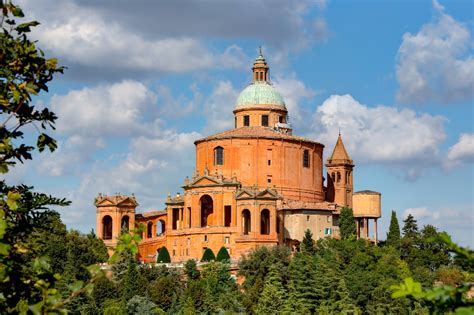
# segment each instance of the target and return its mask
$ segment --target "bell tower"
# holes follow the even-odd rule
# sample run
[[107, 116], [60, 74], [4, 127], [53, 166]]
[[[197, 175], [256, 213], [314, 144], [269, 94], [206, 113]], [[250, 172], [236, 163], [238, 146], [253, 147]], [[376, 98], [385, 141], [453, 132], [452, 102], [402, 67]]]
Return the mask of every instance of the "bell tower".
[[326, 163], [328, 183], [327, 184], [327, 195], [326, 199], [331, 202], [335, 202], [337, 205], [352, 207], [353, 181], [353, 169], [354, 165], [346, 150], [342, 140], [341, 134], [339, 134], [337, 141], [331, 156]]

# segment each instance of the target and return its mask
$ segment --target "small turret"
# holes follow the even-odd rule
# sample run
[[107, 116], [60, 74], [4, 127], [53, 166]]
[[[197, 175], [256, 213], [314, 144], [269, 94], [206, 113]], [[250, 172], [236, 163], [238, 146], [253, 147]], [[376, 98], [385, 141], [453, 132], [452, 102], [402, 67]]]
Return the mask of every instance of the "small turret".
[[334, 202], [338, 205], [352, 207], [352, 200], [353, 184], [352, 173], [354, 165], [352, 160], [346, 150], [342, 140], [341, 134], [339, 134], [337, 141], [331, 156], [327, 161], [326, 165], [327, 169], [327, 176], [328, 180], [327, 187], [327, 194], [326, 199], [331, 202]]

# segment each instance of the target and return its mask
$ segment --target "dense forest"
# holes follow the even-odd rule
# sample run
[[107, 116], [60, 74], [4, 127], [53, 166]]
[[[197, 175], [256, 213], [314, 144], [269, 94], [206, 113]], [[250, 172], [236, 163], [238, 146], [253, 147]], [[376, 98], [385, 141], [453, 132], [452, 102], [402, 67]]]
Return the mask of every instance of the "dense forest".
[[[105, 244], [92, 233], [86, 235], [66, 228], [55, 209], [70, 205], [68, 201], [41, 193], [26, 185], [10, 185], [3, 178], [0, 182], [0, 312], [19, 314], [194, 314], [198, 313], [241, 314], [405, 314], [447, 313], [472, 314], [474, 310], [472, 295], [468, 297], [473, 281], [474, 260], [472, 251], [453, 244], [448, 235], [429, 225], [420, 229], [412, 215], [404, 219], [401, 233], [394, 211], [386, 241], [378, 246], [363, 240], [356, 240], [354, 220], [350, 209], [343, 209], [340, 220], [341, 240], [327, 238], [314, 242], [309, 230], [299, 248], [294, 254], [282, 246], [258, 248], [238, 261], [238, 277], [231, 274], [225, 252], [214, 253], [207, 251], [199, 263], [190, 259], [180, 269], [160, 263], [151, 265], [138, 264], [135, 258], [140, 240], [140, 229], [122, 233], [113, 255], [109, 258]], [[33, 151], [56, 150], [57, 142], [47, 134], [54, 126], [57, 116], [47, 108], [37, 108], [32, 103], [32, 96], [48, 91], [48, 83], [65, 69], [54, 58], [48, 59], [27, 35], [39, 22], [17, 23], [24, 15], [21, 9], [10, 2], [0, 1], [2, 11], [0, 39], [0, 174], [8, 173], [17, 163], [33, 159]], [[158, 261], [170, 260], [166, 250], [160, 250]], [[34, 125], [36, 134], [24, 136], [27, 125]], [[25, 143], [33, 138], [36, 144]], [[236, 278], [244, 280], [240, 285]]]

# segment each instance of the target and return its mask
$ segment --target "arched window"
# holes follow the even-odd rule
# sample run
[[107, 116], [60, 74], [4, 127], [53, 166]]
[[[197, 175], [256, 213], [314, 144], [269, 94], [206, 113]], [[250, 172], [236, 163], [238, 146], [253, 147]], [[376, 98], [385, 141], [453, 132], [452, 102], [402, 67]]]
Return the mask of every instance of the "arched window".
[[341, 176], [340, 172], [337, 172], [337, 182], [338, 184], [341, 180]]
[[129, 231], [129, 217], [126, 215], [122, 217], [121, 222], [121, 229], [125, 231]]
[[164, 220], [160, 220], [156, 222], [156, 235], [159, 236], [163, 235], [165, 233], [165, 229], [166, 229]]
[[261, 211], [261, 229], [260, 233], [263, 235], [267, 235], [270, 234], [270, 213], [268, 209], [265, 209]]
[[112, 239], [112, 219], [109, 215], [103, 217], [102, 222], [103, 238], [104, 240], [108, 240]]
[[214, 165], [223, 165], [224, 163], [224, 149], [221, 147], [219, 146], [214, 149]]
[[334, 172], [331, 174], [332, 182], [334, 183], [336, 180], [336, 176]]
[[304, 150], [303, 155], [303, 167], [308, 167], [306, 168], [310, 167], [310, 161], [309, 152], [308, 150]]
[[213, 202], [212, 198], [208, 195], [203, 195], [200, 200], [201, 212], [201, 227], [204, 227], [212, 225], [213, 204]]
[[147, 227], [147, 238], [152, 238], [152, 234], [153, 236], [152, 231], [153, 224], [152, 222], [148, 222]]
[[248, 235], [251, 231], [251, 215], [249, 210], [247, 209], [246, 209], [242, 211], [242, 221], [243, 233], [244, 235]]

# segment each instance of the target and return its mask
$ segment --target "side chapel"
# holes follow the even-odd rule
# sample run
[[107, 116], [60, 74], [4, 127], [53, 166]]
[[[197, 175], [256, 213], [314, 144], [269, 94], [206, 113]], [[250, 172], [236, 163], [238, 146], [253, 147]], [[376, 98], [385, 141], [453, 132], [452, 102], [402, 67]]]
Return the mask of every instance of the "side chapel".
[[[139, 247], [139, 259], [145, 262], [154, 262], [161, 247], [166, 246], [174, 263], [191, 259], [200, 260], [205, 249], [211, 248], [216, 254], [223, 245], [228, 251], [232, 259], [239, 259], [241, 255], [259, 246], [287, 245], [294, 249], [303, 238], [306, 229], [311, 229], [314, 239], [339, 236], [338, 219], [342, 207], [353, 207], [357, 228], [357, 236], [377, 242], [377, 219], [381, 217], [381, 193], [366, 190], [354, 192], [353, 187], [354, 163], [347, 152], [340, 134], [330, 157], [326, 160], [327, 182], [324, 186], [323, 167], [323, 144], [293, 135], [284, 100], [269, 80], [269, 67], [261, 52], [252, 66], [253, 80], [240, 94], [233, 109], [235, 128], [195, 141], [196, 163], [194, 175], [184, 180], [183, 192], [167, 198], [165, 210], [136, 213], [137, 202], [134, 196], [115, 195], [109, 196], [100, 195], [95, 199], [96, 213], [96, 232], [111, 251], [114, 247], [122, 228], [132, 228], [140, 222], [147, 227]], [[369, 220], [373, 220], [373, 237], [369, 232]]]

